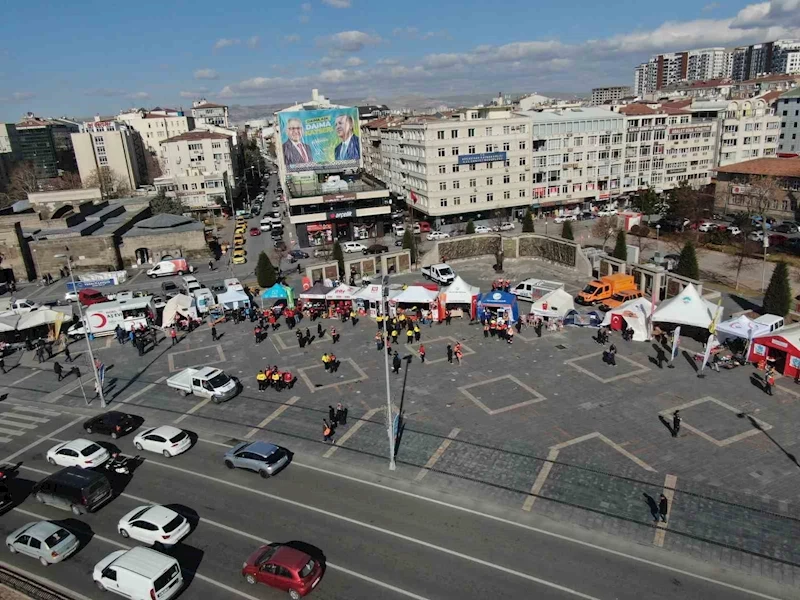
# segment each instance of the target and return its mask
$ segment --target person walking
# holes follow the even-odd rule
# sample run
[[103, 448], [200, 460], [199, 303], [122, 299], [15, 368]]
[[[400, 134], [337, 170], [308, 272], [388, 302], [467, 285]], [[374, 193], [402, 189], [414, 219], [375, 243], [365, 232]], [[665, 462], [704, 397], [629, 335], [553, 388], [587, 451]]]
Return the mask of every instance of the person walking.
[[329, 405], [329, 421], [332, 427], [335, 428], [338, 424], [336, 416], [336, 412], [333, 406]]
[[668, 505], [668, 501], [665, 495], [663, 493], [660, 495], [659, 508], [659, 515], [662, 522], [666, 523], [667, 521]]
[[170, 328], [171, 345], [173, 346], [177, 344], [178, 343], [177, 336], [177, 332], [175, 327], [174, 326]]
[[382, 333], [379, 331], [377, 331], [374, 337], [376, 345], [376, 351], [381, 351], [383, 348], [383, 337]]
[[218, 340], [218, 336], [216, 327], [212, 322], [211, 327], [211, 329], [212, 341], [216, 341]]
[[463, 353], [462, 348], [460, 343], [457, 343], [454, 349], [455, 356], [457, 361], [460, 366], [463, 355]]
[[338, 343], [339, 338], [339, 334], [335, 328], [331, 326], [331, 330], [330, 332], [333, 343], [334, 344]]
[[329, 424], [327, 420], [323, 419], [323, 438], [325, 443], [329, 442], [335, 444], [334, 436], [335, 432], [331, 424]]
[[125, 341], [124, 336], [124, 332], [121, 326], [117, 325], [115, 328], [115, 335], [119, 344], [124, 344]]
[[59, 383], [63, 378], [63, 370], [61, 366], [58, 362], [54, 362], [53, 368], [54, 372], [57, 375]]
[[376, 321], [377, 327], [379, 330], [383, 330], [384, 319], [383, 315], [377, 315], [376, 317]]
[[414, 326], [413, 327], [414, 338], [416, 342], [419, 342], [421, 338], [421, 331], [419, 325], [415, 322]]
[[305, 344], [310, 344], [311, 342], [311, 335], [310, 331], [308, 327], [306, 327], [304, 334], [305, 340]]
[[70, 363], [74, 362], [69, 349], [69, 346], [65, 344], [64, 348], [65, 362]]
[[254, 339], [256, 344], [260, 344], [261, 340], [261, 330], [260, 326], [256, 325], [254, 328]]
[[398, 337], [399, 333], [397, 327], [398, 326], [393, 326], [391, 333], [392, 341], [393, 345], [398, 343]]
[[452, 314], [450, 310], [448, 309], [445, 316], [446, 325], [449, 326], [451, 325]]
[[336, 408], [336, 419], [337, 423], [341, 425], [345, 425], [347, 420], [347, 410], [340, 401]]
[[677, 437], [680, 430], [682, 418], [680, 415], [679, 410], [675, 410], [673, 414], [673, 418], [672, 437]]
[[397, 374], [401, 373], [400, 372], [401, 364], [401, 360], [397, 351], [395, 351], [393, 357], [393, 364], [392, 362], [393, 368], [393, 372]]
[[447, 352], [447, 359], [449, 363], [453, 363], [453, 349], [451, 345], [447, 345], [446, 354]]
[[425, 358], [426, 352], [425, 348], [423, 344], [420, 344], [419, 351], [419, 355], [421, 363], [425, 364]]
[[357, 322], [357, 315], [354, 309], [351, 309], [350, 314], [350, 319], [353, 327], [355, 327]]
[[485, 339], [488, 339], [489, 335], [489, 325], [488, 321], [484, 320], [483, 325], [483, 334]]
[[765, 391], [768, 395], [772, 396], [773, 394], [772, 389], [775, 384], [774, 367], [770, 365], [766, 370], [765, 379]]
[[39, 363], [43, 363], [45, 361], [44, 354], [44, 349], [42, 345], [38, 343], [36, 350], [37, 359]]
[[209, 260], [208, 264], [209, 268], [209, 271], [213, 271], [213, 260]]

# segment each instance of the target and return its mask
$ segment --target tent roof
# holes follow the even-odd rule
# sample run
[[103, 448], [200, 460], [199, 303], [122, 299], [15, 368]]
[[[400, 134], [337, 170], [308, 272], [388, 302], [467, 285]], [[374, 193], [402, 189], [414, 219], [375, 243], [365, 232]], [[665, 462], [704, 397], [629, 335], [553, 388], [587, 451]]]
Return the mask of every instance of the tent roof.
[[50, 309], [41, 309], [27, 313], [21, 315], [16, 325], [17, 330], [24, 330], [43, 325], [56, 323], [60, 319], [64, 322], [68, 322], [73, 320], [72, 314], [67, 314], [61, 311]]
[[517, 298], [513, 294], [495, 290], [497, 291], [489, 291], [480, 295], [478, 301], [485, 304], [516, 304]]
[[0, 317], [0, 332], [5, 332], [12, 331], [16, 330], [16, 326], [19, 320], [19, 315], [11, 315], [4, 317]]
[[261, 294], [261, 298], [289, 298], [289, 290], [284, 286], [278, 283], [277, 283], [272, 286], [264, 290]]
[[467, 293], [471, 295], [476, 295], [480, 293], [480, 288], [476, 286], [473, 286], [464, 281], [460, 276], [456, 276], [456, 277], [451, 284], [442, 290], [444, 294], [455, 293]]
[[[546, 294], [532, 303], [530, 313], [545, 316], [550, 316], [563, 317], [571, 311], [575, 310], [573, 297], [563, 289], [556, 289]], [[546, 304], [547, 308], [543, 308]]]
[[377, 301], [381, 300], [382, 286], [380, 285], [367, 285], [362, 288], [355, 293], [353, 297], [359, 299]]
[[232, 302], [236, 302], [240, 301], [249, 300], [249, 298], [245, 292], [233, 289], [231, 289], [217, 296], [217, 301], [221, 303]]
[[760, 324], [744, 315], [739, 316], [719, 323], [716, 328], [716, 332], [747, 339], [754, 338], [769, 333], [769, 325]]
[[345, 284], [341, 284], [326, 294], [326, 299], [331, 300], [351, 300], [353, 296], [359, 289]]
[[800, 352], [800, 323], [796, 323], [769, 333], [764, 333], [758, 338], [754, 338], [753, 342], [760, 343], [768, 343], [768, 340], [778, 338], [790, 345], [795, 349], [795, 352]]
[[633, 299], [623, 303], [618, 307], [607, 312], [600, 326], [608, 326], [611, 322], [612, 315], [619, 314], [625, 318], [625, 313], [634, 313], [637, 318], [641, 318], [646, 322], [652, 311], [652, 302], [645, 297]]
[[661, 303], [657, 308], [653, 316], [653, 321], [664, 322], [680, 325], [693, 326], [707, 329], [711, 324], [717, 310], [716, 305], [703, 299], [692, 284], [688, 284], [679, 294]]
[[430, 290], [422, 286], [412, 285], [406, 289], [392, 299], [394, 302], [403, 303], [418, 303], [423, 304], [432, 302], [438, 295], [438, 291]]
[[308, 289], [302, 292], [299, 296], [300, 298], [317, 299], [324, 299], [328, 293], [333, 288], [323, 285], [320, 281], [312, 286]]

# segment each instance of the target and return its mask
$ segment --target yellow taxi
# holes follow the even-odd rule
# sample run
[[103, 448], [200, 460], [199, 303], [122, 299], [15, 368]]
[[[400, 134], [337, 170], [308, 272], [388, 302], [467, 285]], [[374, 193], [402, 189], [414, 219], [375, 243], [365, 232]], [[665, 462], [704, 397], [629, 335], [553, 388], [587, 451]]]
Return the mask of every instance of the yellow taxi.
[[246, 223], [244, 224], [237, 224], [236, 228], [235, 229], [235, 234], [243, 234], [247, 231], [247, 227]]
[[236, 247], [240, 247], [244, 246], [245, 242], [245, 240], [243, 236], [237, 234], [234, 238], [234, 246]]
[[232, 257], [232, 264], [245, 264], [247, 261], [246, 257], [246, 253], [242, 248], [234, 250]]

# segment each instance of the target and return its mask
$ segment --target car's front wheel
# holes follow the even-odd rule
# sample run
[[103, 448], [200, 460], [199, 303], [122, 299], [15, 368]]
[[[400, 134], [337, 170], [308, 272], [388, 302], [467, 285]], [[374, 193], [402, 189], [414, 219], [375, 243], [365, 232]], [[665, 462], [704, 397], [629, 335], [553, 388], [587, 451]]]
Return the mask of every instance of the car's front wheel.
[[257, 583], [256, 577], [252, 574], [248, 574], [245, 576], [245, 580], [248, 584], [253, 585]]
[[17, 553], [17, 551], [13, 544], [8, 544], [8, 549], [10, 553], [15, 554]]
[[234, 467], [233, 463], [231, 461], [227, 460], [226, 460], [224, 464], [229, 469], [233, 469]]
[[261, 470], [259, 473], [261, 477], [265, 479], [270, 477], [270, 474], [265, 470]]
[[293, 589], [290, 589], [288, 593], [291, 600], [300, 600], [301, 596], [299, 592]]

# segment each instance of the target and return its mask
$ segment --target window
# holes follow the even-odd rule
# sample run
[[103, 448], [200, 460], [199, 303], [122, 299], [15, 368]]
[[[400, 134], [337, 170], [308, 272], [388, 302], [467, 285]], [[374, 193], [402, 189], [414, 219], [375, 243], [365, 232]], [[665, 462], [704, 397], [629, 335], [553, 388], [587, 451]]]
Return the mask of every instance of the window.
[[456, 205], [460, 205], [460, 197], [454, 197], [453, 200], [453, 204]]
[[560, 177], [560, 171], [558, 170], [550, 170], [552, 171], [548, 171], [548, 181], [551, 182], [559, 181]]
[[526, 190], [524, 189], [520, 189], [518, 193], [519, 197], [526, 197]]
[[476, 150], [476, 148], [474, 145], [470, 145], [468, 148], [468, 153], [471, 154], [475, 154]]
[[494, 152], [495, 147], [494, 146], [493, 144], [487, 144], [485, 148], [485, 151], [488, 153]]
[[510, 199], [510, 191], [506, 190], [503, 194], [504, 194], [504, 200], [506, 200]]
[[458, 138], [458, 130], [451, 130], [450, 132], [451, 136], [450, 134], [451, 139], [455, 139]]
[[573, 158], [574, 162], [581, 162], [583, 159], [583, 153], [581, 152], [576, 152], [575, 154], [574, 152]]
[[451, 155], [456, 156], [460, 155], [459, 154], [459, 148], [457, 147], [452, 147], [451, 150]]
[[212, 142], [212, 149], [220, 149], [221, 147], [221, 143], [219, 142]]
[[510, 175], [504, 175], [503, 178], [503, 183], [506, 184], [510, 183]]
[[597, 136], [589, 136], [588, 139], [588, 144], [589, 146], [593, 146], [597, 145]]
[[526, 175], [525, 173], [521, 173], [519, 176], [519, 181], [521, 182], [525, 182], [526, 180]]
[[475, 137], [475, 129], [473, 128], [469, 128], [468, 131], [468, 137]]
[[198, 151], [202, 150], [202, 144], [188, 144], [188, 149], [191, 151]]
[[445, 152], [445, 148], [438, 148], [438, 155], [439, 157], [443, 157], [447, 154]]
[[216, 153], [214, 154], [213, 155], [213, 159], [216, 160], [222, 160], [222, 154], [220, 153]]
[[440, 182], [439, 185], [439, 189], [440, 191], [444, 191], [447, 189], [447, 185], [446, 182]]
[[492, 134], [492, 127], [486, 127], [485, 130], [485, 135], [487, 136], [491, 136]]
[[610, 145], [610, 135], [605, 134], [607, 135], [601, 135], [599, 139], [600, 141], [600, 145]]
[[510, 151], [510, 143], [508, 142], [504, 142], [503, 145], [503, 151], [507, 152]]
[[526, 159], [525, 157], [521, 157], [519, 160], [519, 166], [525, 166], [526, 164]]
[[491, 192], [486, 194], [486, 201], [488, 202], [492, 202], [494, 198], [493, 197], [493, 192], [492, 194]]
[[526, 143], [524, 140], [519, 142], [519, 150], [525, 150], [526, 148]]
[[573, 143], [574, 147], [581, 147], [583, 144], [583, 138], [581, 137], [577, 137], [573, 138]]
[[477, 196], [473, 194], [474, 195], [470, 195], [469, 200], [470, 203], [472, 204], [477, 203]]
[[470, 164], [469, 166], [469, 170], [471, 171], [475, 171], [476, 169], [476, 165], [474, 164]]
[[459, 172], [460, 171], [460, 167], [458, 164], [454, 164], [452, 167], [452, 172], [455, 173]]
[[460, 187], [460, 181], [456, 180], [452, 182], [452, 188], [455, 189], [459, 189]]
[[437, 139], [445, 139], [445, 132], [443, 131], [438, 131], [437, 134]]
[[486, 185], [489, 186], [493, 185], [493, 177], [487, 177], [486, 180]]
[[449, 202], [445, 199], [440, 199], [440, 207], [447, 207], [448, 203]]
[[446, 172], [446, 165], [440, 165], [439, 164], [438, 169], [439, 174], [445, 174]]
[[470, 178], [469, 181], [469, 187], [475, 188], [477, 185], [476, 181], [477, 182], [476, 178]]
[[503, 126], [503, 133], [504, 135], [508, 135], [510, 132], [510, 126]]

